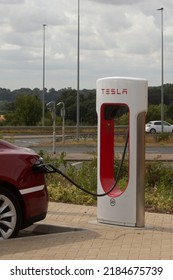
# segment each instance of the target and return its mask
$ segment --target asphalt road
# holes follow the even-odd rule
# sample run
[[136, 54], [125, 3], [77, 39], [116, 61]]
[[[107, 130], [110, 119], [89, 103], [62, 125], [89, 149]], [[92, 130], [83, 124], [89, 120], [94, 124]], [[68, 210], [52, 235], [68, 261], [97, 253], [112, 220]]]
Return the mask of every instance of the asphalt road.
[[[26, 139], [28, 138], [16, 139], [14, 140], [14, 144], [19, 145], [17, 146], [27, 147], [31, 148], [37, 152], [41, 150], [52, 152], [54, 148], [50, 145], [51, 146], [44, 146], [44, 143], [49, 142], [51, 141], [51, 137], [47, 138], [46, 137], [44, 138], [32, 138]], [[56, 144], [56, 152], [59, 153], [63, 152], [68, 153], [96, 153], [97, 151], [97, 147], [95, 146], [81, 145], [69, 146]], [[173, 147], [167, 146], [169, 147], [163, 146], [159, 146], [161, 147], [155, 146], [146, 146], [146, 153], [149, 154], [173, 154]], [[120, 154], [123, 150], [123, 147], [118, 146], [114, 148], [116, 153], [120, 152]], [[40, 142], [40, 147], [39, 145]]]

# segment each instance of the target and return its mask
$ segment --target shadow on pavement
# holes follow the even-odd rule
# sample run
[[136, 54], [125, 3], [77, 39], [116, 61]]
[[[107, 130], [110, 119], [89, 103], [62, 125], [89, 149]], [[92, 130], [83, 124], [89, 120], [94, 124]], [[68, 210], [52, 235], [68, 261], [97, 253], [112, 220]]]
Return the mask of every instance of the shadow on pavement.
[[46, 224], [35, 224], [19, 232], [18, 238], [22, 238], [32, 236], [42, 235], [53, 234], [63, 233], [70, 232], [82, 231], [85, 230], [81, 228], [77, 228], [62, 226], [58, 226]]

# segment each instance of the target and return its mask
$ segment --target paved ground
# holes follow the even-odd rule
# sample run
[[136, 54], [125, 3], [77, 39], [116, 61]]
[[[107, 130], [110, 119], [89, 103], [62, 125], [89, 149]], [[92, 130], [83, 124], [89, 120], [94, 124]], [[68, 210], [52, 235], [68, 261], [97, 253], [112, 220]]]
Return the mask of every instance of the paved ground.
[[[15, 259], [19, 260], [24, 259], [37, 259], [41, 260], [54, 259], [74, 260], [78, 259], [85, 260], [98, 259], [102, 260], [113, 259], [152, 259], [156, 260], [163, 259], [173, 259], [173, 215], [164, 214], [146, 213], [145, 222], [145, 228], [141, 229], [107, 225], [103, 224], [97, 223], [96, 218], [96, 212], [97, 208], [92, 206], [81, 206], [69, 204], [55, 203], [49, 203], [49, 209], [47, 217], [44, 221], [38, 224], [41, 228], [41, 230], [53, 232], [52, 234], [40, 235], [32, 235], [28, 230], [22, 233], [23, 237], [11, 240], [0, 241], [0, 259]], [[70, 226], [72, 231], [68, 231]], [[38, 227], [37, 231], [41, 231]]]

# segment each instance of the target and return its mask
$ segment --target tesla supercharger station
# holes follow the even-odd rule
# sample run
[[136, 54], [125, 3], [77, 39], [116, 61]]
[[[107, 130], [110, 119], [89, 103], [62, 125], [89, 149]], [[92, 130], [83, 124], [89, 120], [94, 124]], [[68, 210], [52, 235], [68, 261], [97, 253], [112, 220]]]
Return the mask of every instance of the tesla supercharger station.
[[99, 222], [111, 224], [138, 227], [144, 227], [145, 223], [144, 198], [145, 180], [145, 117], [148, 105], [148, 85], [147, 80], [133, 78], [111, 77], [97, 80], [97, 99], [96, 104], [98, 119], [98, 172], [97, 177], [98, 193], [108, 192], [114, 184], [116, 179], [115, 167], [114, 166], [115, 161], [116, 139], [116, 118], [118, 114], [125, 112], [128, 117], [127, 131], [128, 137], [127, 148], [125, 160], [128, 167], [128, 173], [125, 184], [122, 189], [118, 182], [114, 189], [107, 195], [102, 197], [98, 197], [97, 218]]

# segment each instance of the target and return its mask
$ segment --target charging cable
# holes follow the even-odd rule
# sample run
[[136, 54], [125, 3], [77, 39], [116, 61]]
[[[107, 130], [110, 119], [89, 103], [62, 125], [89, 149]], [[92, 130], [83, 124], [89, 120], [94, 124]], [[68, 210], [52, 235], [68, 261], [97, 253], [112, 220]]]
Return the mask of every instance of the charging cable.
[[33, 166], [34, 171], [38, 173], [43, 173], [47, 174], [52, 173], [57, 173], [64, 177], [67, 180], [79, 189], [88, 194], [94, 197], [102, 197], [107, 195], [111, 193], [117, 185], [118, 182], [120, 178], [121, 171], [125, 157], [127, 146], [128, 145], [129, 133], [127, 133], [125, 144], [121, 160], [117, 173], [116, 179], [112, 187], [106, 192], [98, 194], [96, 193], [90, 192], [90, 191], [85, 189], [79, 185], [70, 178], [60, 170], [52, 165], [53, 164], [37, 164]]

